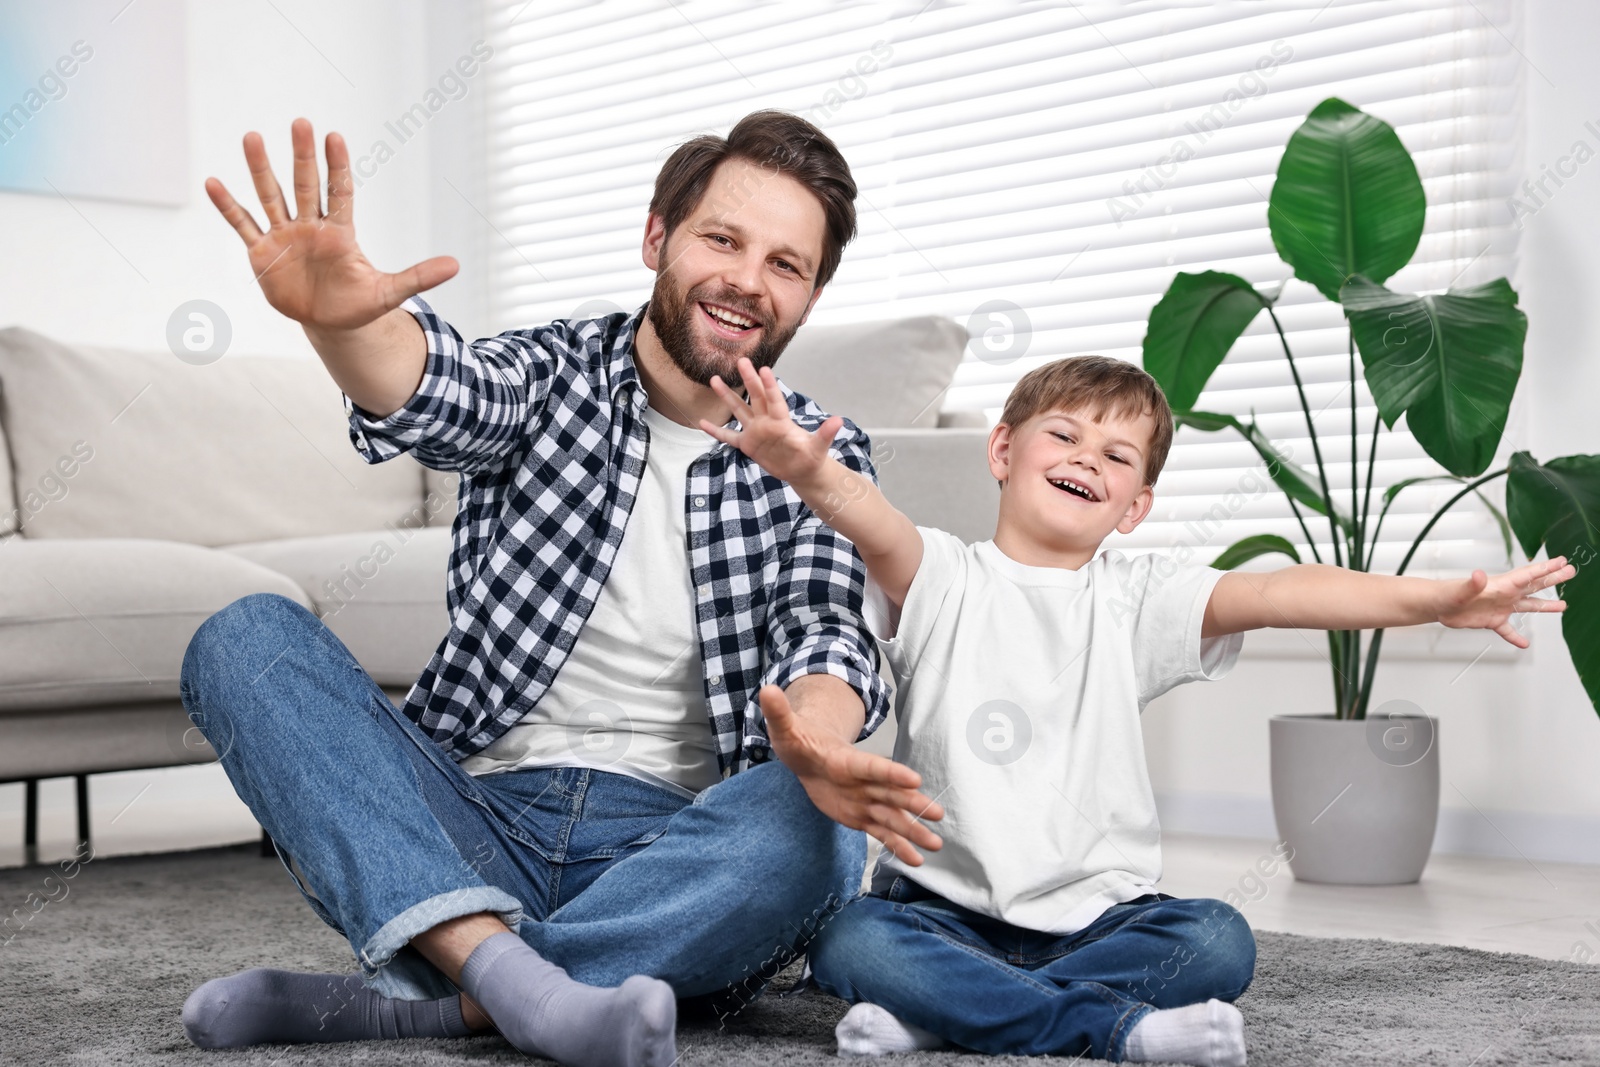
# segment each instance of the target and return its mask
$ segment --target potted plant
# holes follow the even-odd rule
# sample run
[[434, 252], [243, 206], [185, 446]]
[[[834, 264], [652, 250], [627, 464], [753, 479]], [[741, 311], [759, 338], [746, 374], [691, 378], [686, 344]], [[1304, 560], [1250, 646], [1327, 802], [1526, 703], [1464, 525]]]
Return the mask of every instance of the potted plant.
[[[1423, 231], [1426, 198], [1415, 165], [1391, 126], [1335, 97], [1315, 107], [1286, 144], [1267, 211], [1274, 247], [1295, 275], [1341, 305], [1349, 331], [1352, 477], [1348, 503], [1335, 498], [1301, 378], [1274, 306], [1284, 286], [1264, 291], [1226, 272], [1179, 273], [1149, 317], [1142, 364], [1164, 389], [1180, 426], [1239, 433], [1259, 452], [1275, 485], [1285, 493], [1314, 561], [1369, 571], [1385, 515], [1398, 494], [1421, 482], [1451, 480], [1462, 486], [1425, 524], [1395, 572], [1402, 575], [1439, 517], [1470, 494], [1491, 511], [1502, 529], [1509, 558], [1513, 535], [1530, 558], [1542, 548], [1575, 564], [1579, 573], [1559, 591], [1568, 604], [1561, 626], [1588, 697], [1600, 711], [1600, 567], [1589, 566], [1600, 549], [1600, 455], [1574, 455], [1540, 463], [1523, 450], [1490, 472], [1521, 369], [1527, 321], [1507, 280], [1427, 295], [1391, 291], [1382, 284], [1410, 261]], [[1361, 631], [1328, 632], [1335, 695], [1331, 715], [1276, 715], [1270, 722], [1273, 804], [1280, 834], [1293, 849], [1296, 878], [1363, 885], [1414, 882], [1421, 876], [1434, 836], [1439, 796], [1437, 722], [1398, 700], [1369, 717], [1369, 702], [1384, 631], [1378, 630], [1363, 653]], [[1315, 472], [1290, 461], [1251, 420], [1192, 408], [1208, 380], [1248, 325], [1263, 311], [1271, 318], [1304, 412]], [[1373, 501], [1376, 438], [1404, 415], [1408, 430], [1444, 471], [1391, 484]], [[1230, 545], [1211, 565], [1226, 570], [1268, 552], [1303, 560], [1291, 540], [1261, 533]], [[1377, 410], [1362, 486], [1356, 435], [1356, 356]], [[1307, 523], [1327, 522], [1332, 559], [1324, 560]], [[1505, 476], [1505, 514], [1483, 492], [1484, 485]]]

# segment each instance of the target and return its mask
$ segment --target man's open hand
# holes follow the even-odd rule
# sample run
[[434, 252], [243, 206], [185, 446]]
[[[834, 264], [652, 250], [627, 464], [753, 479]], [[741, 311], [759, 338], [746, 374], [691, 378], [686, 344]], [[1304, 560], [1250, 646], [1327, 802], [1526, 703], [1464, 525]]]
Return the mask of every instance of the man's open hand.
[[840, 824], [867, 832], [905, 863], [916, 867], [924, 861], [914, 845], [933, 851], [943, 846], [939, 836], [917, 819], [941, 820], [944, 809], [918, 791], [922, 779], [915, 771], [892, 760], [857, 749], [833, 733], [815, 726], [794, 710], [782, 688], [769, 683], [756, 695], [766, 723], [769, 743], [777, 757], [796, 774], [817, 808]]
[[1563, 612], [1567, 606], [1564, 600], [1534, 597], [1534, 593], [1573, 578], [1577, 570], [1562, 556], [1552, 560], [1531, 563], [1491, 578], [1482, 570], [1475, 570], [1470, 578], [1446, 581], [1438, 621], [1449, 627], [1491, 629], [1518, 648], [1529, 648], [1529, 640], [1511, 626], [1510, 617], [1514, 614], [1533, 612]]
[[457, 273], [458, 265], [452, 257], [433, 257], [396, 274], [380, 272], [366, 259], [356, 243], [352, 219], [353, 186], [347, 146], [339, 134], [330, 132], [325, 142], [328, 171], [327, 211], [321, 205], [319, 172], [311, 123], [302, 117], [292, 124], [295, 217], [291, 218], [281, 189], [269, 164], [261, 136], [253, 131], [244, 137], [244, 152], [269, 228], [264, 232], [217, 178], [208, 178], [205, 186], [210, 199], [245, 242], [253, 270], [270, 305], [312, 331], [354, 330], [375, 321], [413, 295], [443, 283]]

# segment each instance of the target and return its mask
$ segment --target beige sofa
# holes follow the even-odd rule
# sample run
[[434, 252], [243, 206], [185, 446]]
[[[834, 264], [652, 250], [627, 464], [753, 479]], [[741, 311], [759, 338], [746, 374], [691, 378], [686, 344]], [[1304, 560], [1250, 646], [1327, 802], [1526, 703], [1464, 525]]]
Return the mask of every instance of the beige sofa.
[[[172, 355], [67, 345], [22, 328], [0, 329], [0, 782], [26, 782], [24, 843], [35, 842], [37, 780], [77, 776], [80, 836], [86, 839], [88, 774], [210, 761], [215, 755], [185, 715], [178, 697], [179, 670], [186, 645], [203, 619], [240, 596], [275, 591], [315, 611], [398, 703], [448, 630], [444, 590], [456, 477], [424, 469], [408, 457], [369, 467], [350, 445], [339, 390], [316, 359], [229, 356], [207, 366], [191, 366]], [[776, 367], [786, 383], [870, 430], [883, 490], [918, 523], [943, 527], [971, 540], [991, 537], [998, 492], [985, 467], [982, 418], [940, 416], [939, 405], [966, 343], [965, 329], [947, 319], [927, 317], [856, 326], [806, 327]]]

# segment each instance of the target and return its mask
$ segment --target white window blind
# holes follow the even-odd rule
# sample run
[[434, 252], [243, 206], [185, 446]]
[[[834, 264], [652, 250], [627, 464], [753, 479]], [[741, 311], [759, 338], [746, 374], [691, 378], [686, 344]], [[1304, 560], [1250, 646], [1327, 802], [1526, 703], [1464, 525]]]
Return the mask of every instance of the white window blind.
[[[806, 115], [841, 145], [859, 185], [859, 234], [811, 318], [821, 324], [929, 313], [950, 315], [977, 333], [944, 405], [947, 411], [981, 411], [993, 425], [1011, 385], [1027, 370], [1060, 356], [1096, 352], [1138, 362], [1148, 313], [1178, 271], [1229, 270], [1265, 287], [1288, 277], [1266, 230], [1266, 202], [1285, 141], [1317, 102], [1335, 95], [1394, 124], [1420, 169], [1428, 201], [1427, 227], [1413, 262], [1387, 284], [1417, 292], [1513, 274], [1516, 235], [1506, 201], [1521, 178], [1519, 17], [1513, 0], [1402, 0], [1184, 5], [907, 2], [839, 5], [682, 0], [490, 1], [489, 215], [499, 240], [489, 266], [495, 328], [547, 321], [607, 301], [630, 309], [647, 299], [653, 279], [638, 253], [654, 176], [674, 145], [705, 131], [723, 133], [746, 112], [772, 106]], [[1130, 551], [1189, 543], [1202, 561], [1245, 534], [1276, 531], [1306, 549], [1283, 496], [1266, 485], [1256, 453], [1234, 434], [1183, 430], [1159, 481], [1154, 513], [1134, 534], [1107, 543]], [[1308, 285], [1290, 280], [1279, 304], [1335, 490], [1348, 508], [1352, 473], [1346, 333], [1341, 312]], [[1307, 468], [1314, 462], [1296, 392], [1269, 321], [1263, 314], [1217, 372], [1196, 407], [1256, 417], [1269, 437]], [[1436, 529], [1410, 569], [1422, 573], [1495, 565], [1504, 558], [1497, 526], [1480, 505], [1464, 500]], [[1386, 519], [1375, 567], [1392, 568], [1430, 513], [1458, 487], [1407, 489]], [[1373, 500], [1399, 479], [1438, 471], [1403, 429], [1380, 432]], [[1364, 480], [1375, 409], [1358, 373], [1357, 464]], [[1330, 561], [1327, 520], [1306, 515], [1311, 534]]]

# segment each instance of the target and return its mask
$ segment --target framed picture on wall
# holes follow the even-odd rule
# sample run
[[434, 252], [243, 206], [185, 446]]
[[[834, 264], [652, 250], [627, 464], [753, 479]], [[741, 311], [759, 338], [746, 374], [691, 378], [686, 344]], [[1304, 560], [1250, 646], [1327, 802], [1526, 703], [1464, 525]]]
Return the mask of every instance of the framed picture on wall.
[[0, 0], [0, 189], [68, 197], [85, 197], [178, 206], [188, 201], [187, 66], [184, 0], [92, 0], [63, 4]]

